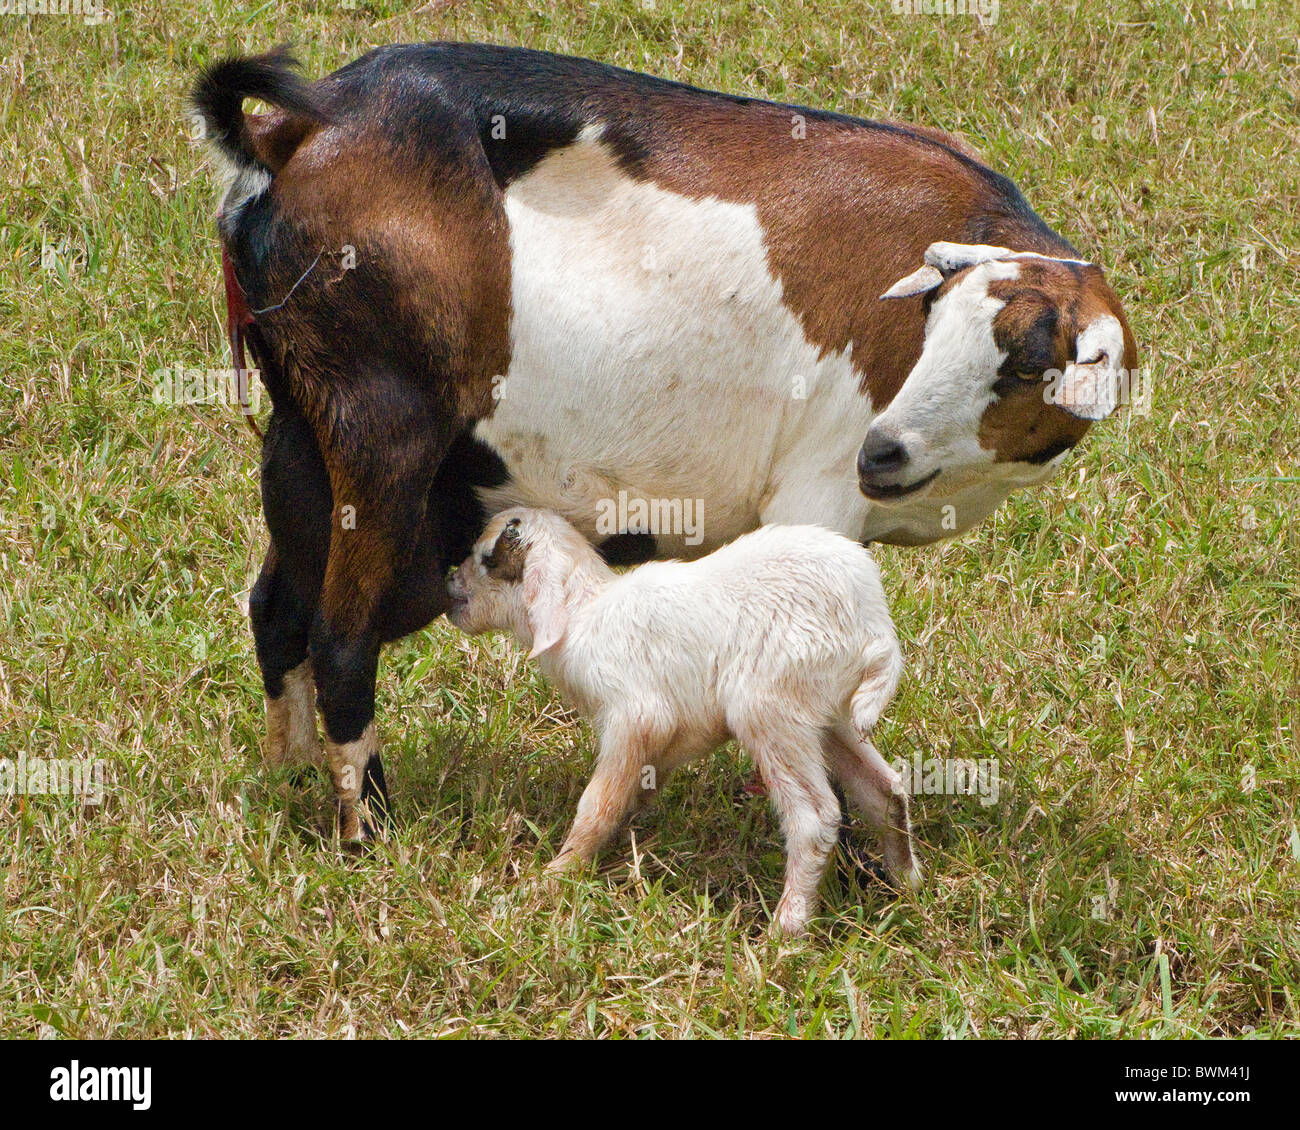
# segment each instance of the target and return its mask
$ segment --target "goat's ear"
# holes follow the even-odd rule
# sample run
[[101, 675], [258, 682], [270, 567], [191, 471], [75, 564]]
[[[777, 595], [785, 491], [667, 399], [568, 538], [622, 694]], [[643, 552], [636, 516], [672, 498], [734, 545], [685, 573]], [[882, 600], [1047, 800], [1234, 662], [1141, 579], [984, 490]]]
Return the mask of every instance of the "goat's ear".
[[972, 245], [940, 241], [931, 243], [924, 254], [924, 265], [911, 274], [900, 279], [881, 295], [882, 299], [906, 298], [929, 292], [937, 288], [950, 276], [963, 269], [997, 258], [1015, 257], [1016, 253], [1007, 248], [990, 245]]
[[524, 564], [527, 554], [526, 548], [521, 542], [519, 533], [520, 519], [516, 518], [510, 520], [499, 535], [491, 550], [483, 559], [483, 564], [488, 573], [495, 579], [509, 583], [517, 582], [522, 578]]
[[908, 298], [934, 290], [944, 281], [944, 276], [940, 270], [933, 266], [926, 264], [911, 274], [900, 279], [881, 295], [880, 299]]
[[991, 245], [973, 245], [939, 241], [931, 243], [924, 254], [924, 265], [911, 274], [899, 280], [881, 295], [881, 299], [907, 298], [932, 291], [957, 272], [986, 261], [1002, 258], [1015, 258], [1019, 254], [1007, 248]]
[[[1024, 252], [997, 245], [956, 243], [945, 241], [932, 242], [924, 254], [924, 266], [898, 281], [879, 297], [886, 299], [912, 297], [935, 289], [945, 280], [961, 270], [994, 260], [1043, 259], [1047, 257], [1035, 252]], [[1079, 260], [1061, 260], [1073, 263], [1083, 263]]]
[[564, 555], [552, 547], [550, 552], [532, 552], [524, 569], [523, 584], [523, 595], [529, 627], [533, 637], [533, 645], [528, 658], [535, 658], [558, 644], [567, 630], [568, 611], [565, 598], [570, 564]]

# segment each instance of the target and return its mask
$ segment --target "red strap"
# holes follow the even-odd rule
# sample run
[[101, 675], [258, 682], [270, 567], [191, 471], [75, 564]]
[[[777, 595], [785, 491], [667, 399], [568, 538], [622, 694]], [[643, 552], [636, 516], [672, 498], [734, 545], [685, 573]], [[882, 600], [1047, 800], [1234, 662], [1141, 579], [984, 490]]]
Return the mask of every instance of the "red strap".
[[[227, 329], [234, 366], [238, 374], [247, 370], [244, 344], [244, 331], [247, 326], [254, 324], [255, 320], [236, 276], [233, 264], [224, 246], [222, 252], [222, 264], [227, 306]], [[248, 402], [244, 401], [244, 417], [258, 438], [262, 438], [262, 433], [254, 417], [248, 409]]]

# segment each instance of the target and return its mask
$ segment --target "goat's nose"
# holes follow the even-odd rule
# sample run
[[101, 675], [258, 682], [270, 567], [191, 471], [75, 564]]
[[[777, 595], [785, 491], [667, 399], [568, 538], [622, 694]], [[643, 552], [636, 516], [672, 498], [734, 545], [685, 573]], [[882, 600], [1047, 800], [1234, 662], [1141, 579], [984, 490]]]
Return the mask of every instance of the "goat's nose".
[[857, 467], [859, 475], [897, 470], [906, 465], [909, 459], [907, 452], [902, 443], [890, 437], [868, 433], [859, 451], [857, 458]]

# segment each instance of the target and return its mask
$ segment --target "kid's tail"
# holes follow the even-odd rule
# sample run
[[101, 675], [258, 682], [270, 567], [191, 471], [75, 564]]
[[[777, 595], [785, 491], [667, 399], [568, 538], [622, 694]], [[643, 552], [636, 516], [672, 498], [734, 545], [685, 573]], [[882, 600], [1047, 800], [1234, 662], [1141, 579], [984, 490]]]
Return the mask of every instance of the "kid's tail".
[[870, 734], [885, 709], [893, 699], [903, 671], [902, 655], [894, 638], [874, 638], [864, 651], [862, 681], [851, 697], [850, 708], [852, 721], [860, 736], [865, 738]]

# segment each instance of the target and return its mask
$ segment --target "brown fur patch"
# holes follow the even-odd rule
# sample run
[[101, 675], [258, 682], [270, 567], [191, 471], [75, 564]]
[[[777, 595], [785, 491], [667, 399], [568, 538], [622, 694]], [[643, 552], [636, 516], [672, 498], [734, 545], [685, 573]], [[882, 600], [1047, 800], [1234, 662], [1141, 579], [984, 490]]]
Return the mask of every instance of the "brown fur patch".
[[[274, 225], [245, 224], [244, 240], [268, 240], [249, 300], [268, 309], [256, 315], [255, 340], [270, 355], [262, 367], [282, 375], [313, 436], [329, 478], [333, 504], [328, 557], [318, 604], [333, 626], [348, 637], [371, 632], [424, 528], [430, 484], [446, 450], [467, 423], [492, 411], [492, 377], [509, 369], [510, 257], [506, 220], [499, 196], [475, 159], [474, 136], [454, 137], [448, 125], [442, 146], [430, 146], [417, 137], [392, 139], [367, 118], [311, 129], [280, 170], [263, 208], [274, 213]], [[243, 252], [246, 263], [259, 251], [255, 243]], [[277, 128], [267, 124], [258, 135], [265, 141]], [[397, 94], [382, 89], [376, 97], [396, 100]]]
[[240, 126], [242, 145], [274, 174], [279, 172], [310, 133], [319, 128], [319, 124], [308, 118], [274, 109], [266, 113], [245, 115]]
[[792, 113], [772, 106], [712, 106], [676, 127], [668, 148], [651, 153], [645, 169], [660, 187], [692, 197], [710, 196], [755, 204], [766, 238], [769, 267], [782, 284], [784, 304], [798, 317], [806, 337], [825, 354], [853, 347], [853, 364], [874, 406], [881, 407], [894, 397], [921, 351], [925, 323], [919, 300], [910, 308], [878, 298], [896, 279], [916, 268], [929, 244], [962, 230], [979, 192], [950, 151], [891, 132], [858, 128], [837, 122], [807, 120], [803, 139], [792, 138]]
[[767, 104], [703, 102], [689, 109], [653, 107], [666, 137], [645, 157], [642, 171], [661, 187], [692, 197], [710, 196], [755, 205], [765, 233], [770, 270], [782, 282], [784, 302], [801, 322], [806, 337], [826, 354], [852, 348], [852, 364], [877, 411], [891, 401], [920, 355], [925, 332], [922, 298], [884, 302], [878, 297], [899, 278], [917, 269], [930, 242], [968, 238], [977, 223], [979, 238], [1053, 255], [1072, 254], [1065, 242], [1009, 213], [983, 166], [973, 162], [970, 147], [933, 129], [902, 126], [891, 129], [812, 117], [803, 122], [804, 137], [795, 138], [794, 109]]
[[[276, 197], [285, 213], [316, 232], [318, 243], [335, 259], [345, 245], [355, 248], [356, 268], [331, 270], [329, 304], [336, 328], [340, 311], [352, 317], [347, 329], [391, 333], [394, 320], [416, 329], [427, 354], [410, 358], [436, 367], [437, 386], [426, 390], [444, 400], [453, 414], [466, 421], [492, 414], [492, 378], [509, 368], [510, 254], [506, 221], [500, 199], [486, 185], [468, 147], [419, 156], [417, 145], [397, 149], [375, 132], [346, 138], [327, 128], [308, 140], [276, 179]], [[388, 305], [375, 309], [371, 298], [353, 287], [361, 272], [382, 267]]]
[[1024, 381], [1011, 394], [1001, 397], [986, 409], [981, 419], [978, 438], [981, 447], [995, 451], [997, 462], [1044, 462], [1078, 443], [1090, 426], [1089, 422], [1047, 402], [1044, 395], [1046, 384], [1041, 381]]
[[482, 563], [490, 576], [505, 583], [515, 583], [522, 580], [524, 567], [527, 555], [527, 549], [521, 541], [518, 533], [519, 519], [511, 520], [502, 531], [489, 554], [484, 557]]

